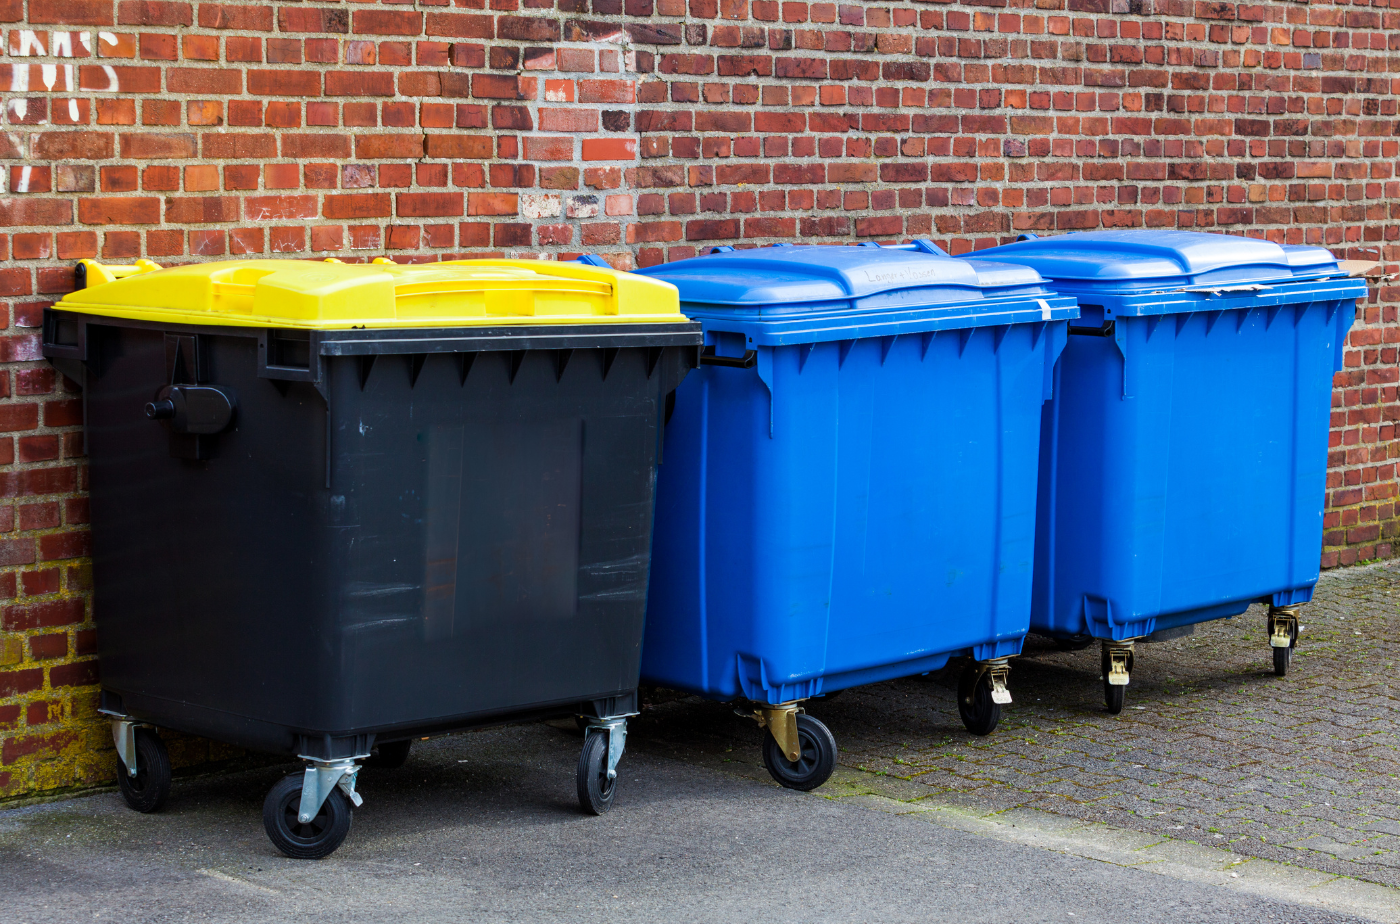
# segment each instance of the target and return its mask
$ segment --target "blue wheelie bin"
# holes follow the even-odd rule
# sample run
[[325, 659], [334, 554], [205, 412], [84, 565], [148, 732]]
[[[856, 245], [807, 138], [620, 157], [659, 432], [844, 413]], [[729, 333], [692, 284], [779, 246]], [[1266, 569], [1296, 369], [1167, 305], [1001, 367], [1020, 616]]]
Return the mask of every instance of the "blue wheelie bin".
[[678, 389], [665, 433], [642, 664], [643, 681], [734, 703], [765, 727], [764, 762], [779, 784], [801, 790], [820, 786], [833, 771], [837, 747], [828, 729], [801, 709], [802, 701], [846, 688], [939, 669], [955, 654], [971, 657], [959, 694], [960, 712], [971, 731], [990, 733], [1006, 701], [1006, 659], [1019, 653], [1028, 627], [1039, 427], [1054, 362], [1076, 310], [1072, 299], [1051, 295], [1034, 271], [982, 261], [953, 260], [928, 241], [900, 247], [794, 246], [719, 252], [641, 271], [679, 287], [682, 311], [704, 326], [701, 365]]
[[1032, 631], [1053, 636], [1065, 647], [1084, 647], [1099, 638], [1105, 699], [1110, 712], [1119, 713], [1133, 666], [1134, 642], [1189, 634], [1196, 623], [1241, 614], [1254, 602], [1266, 603], [1275, 673], [1285, 675], [1297, 640], [1299, 605], [1310, 600], [1319, 573], [1333, 372], [1342, 369], [1344, 340], [1367, 286], [1345, 274], [1327, 250], [1196, 231], [1107, 231], [1025, 239], [975, 255], [1037, 269], [1059, 294], [1076, 297], [1082, 309], [1056, 370], [1053, 400], [1046, 404], [1042, 440]]

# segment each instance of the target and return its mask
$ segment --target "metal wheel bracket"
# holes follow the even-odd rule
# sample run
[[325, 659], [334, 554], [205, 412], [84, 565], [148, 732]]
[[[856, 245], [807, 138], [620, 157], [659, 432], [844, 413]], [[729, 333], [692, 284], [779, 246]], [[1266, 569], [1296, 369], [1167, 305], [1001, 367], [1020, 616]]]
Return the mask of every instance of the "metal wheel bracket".
[[362, 805], [363, 799], [355, 790], [356, 778], [360, 768], [358, 761], [369, 755], [333, 761], [324, 761], [303, 757], [307, 762], [302, 788], [298, 819], [302, 823], [309, 823], [314, 819], [333, 790], [338, 787], [345, 793], [355, 807]]
[[1274, 648], [1295, 648], [1298, 632], [1298, 606], [1275, 607], [1271, 605], [1268, 616], [1270, 636], [1270, 646]]
[[754, 719], [762, 727], [767, 729], [785, 756], [792, 762], [797, 762], [801, 756], [800, 740], [797, 728], [797, 714], [805, 711], [798, 701], [775, 705], [758, 705], [750, 712], [739, 711], [736, 713]]
[[1107, 683], [1112, 686], [1128, 686], [1130, 681], [1130, 662], [1132, 657], [1135, 640], [1116, 641], [1104, 640], [1103, 647], [1109, 658], [1109, 669], [1107, 677]]
[[151, 728], [150, 724], [137, 721], [128, 717], [119, 717], [113, 716], [111, 719], [113, 738], [118, 755], [129, 776], [135, 778], [138, 774], [135, 734], [136, 730], [140, 728]]
[[1012, 697], [1009, 691], [1008, 681], [1009, 675], [1009, 658], [999, 658], [986, 661], [976, 662], [979, 683], [983, 674], [989, 675], [992, 702], [999, 705], [1004, 705], [1012, 703]]
[[595, 729], [604, 732], [608, 737], [607, 764], [607, 779], [614, 780], [617, 775], [617, 768], [625, 750], [627, 719], [640, 713], [631, 713], [622, 715], [607, 717], [585, 717], [588, 723], [585, 735]]

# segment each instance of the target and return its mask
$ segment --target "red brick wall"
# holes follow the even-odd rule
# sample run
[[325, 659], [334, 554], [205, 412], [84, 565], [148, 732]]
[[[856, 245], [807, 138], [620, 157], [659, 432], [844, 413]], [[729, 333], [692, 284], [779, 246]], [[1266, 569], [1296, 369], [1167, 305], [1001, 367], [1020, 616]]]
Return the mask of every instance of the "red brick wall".
[[[0, 796], [105, 779], [111, 760], [95, 709], [77, 398], [37, 357], [40, 308], [69, 288], [74, 259], [182, 261], [252, 255], [433, 260], [466, 254], [604, 253], [619, 266], [682, 258], [721, 241], [937, 239], [955, 253], [993, 244], [1016, 232], [1118, 227], [1212, 229], [1329, 246], [1342, 255], [1396, 262], [1400, 11], [1362, 3], [1234, 3], [1179, 0], [1004, 0], [843, 4], [732, 0], [443, 0], [250, 4], [156, 0], [0, 0], [3, 193], [0, 197], [0, 321], [0, 769]], [[1394, 300], [1367, 305], [1339, 380], [1325, 565], [1387, 555], [1396, 524], [1393, 420], [1397, 414]]]
[[[1397, 459], [1400, 455], [1395, 429], [1400, 416], [1400, 398], [1397, 394], [1397, 344], [1400, 340], [1396, 311], [1397, 289], [1386, 285], [1370, 302], [1358, 306], [1357, 319], [1348, 341], [1344, 371], [1334, 378], [1334, 408], [1328, 478], [1329, 494], [1325, 521], [1323, 567], [1329, 567], [1394, 556], [1394, 541], [1400, 530], [1400, 512], [1397, 508]], [[1392, 244], [1378, 248], [1391, 263], [1385, 269], [1395, 272], [1396, 246]], [[1400, 210], [1392, 190], [1390, 208]], [[1363, 251], [1372, 260], [1374, 252], [1368, 248]]]

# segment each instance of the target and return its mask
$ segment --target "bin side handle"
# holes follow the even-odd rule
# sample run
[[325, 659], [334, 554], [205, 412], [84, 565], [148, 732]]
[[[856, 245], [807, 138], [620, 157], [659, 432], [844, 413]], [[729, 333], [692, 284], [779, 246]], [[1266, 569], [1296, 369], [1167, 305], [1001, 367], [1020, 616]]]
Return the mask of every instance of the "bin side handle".
[[1100, 326], [1096, 327], [1070, 324], [1067, 329], [1069, 334], [1074, 335], [1106, 337], [1114, 336], [1115, 329], [1115, 322], [1112, 318], [1102, 322]]
[[755, 368], [758, 362], [758, 351], [752, 349], [748, 350], [740, 357], [722, 356], [716, 354], [716, 345], [708, 345], [703, 348], [699, 360], [701, 365], [710, 365], [737, 368]]

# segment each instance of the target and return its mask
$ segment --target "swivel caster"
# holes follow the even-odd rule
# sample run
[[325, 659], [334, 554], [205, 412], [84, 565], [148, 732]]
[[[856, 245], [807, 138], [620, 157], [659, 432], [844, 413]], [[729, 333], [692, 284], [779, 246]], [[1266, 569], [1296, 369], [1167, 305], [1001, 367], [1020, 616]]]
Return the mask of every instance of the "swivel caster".
[[581, 806], [588, 814], [601, 815], [611, 809], [616, 791], [617, 768], [625, 748], [627, 716], [615, 716], [606, 718], [578, 717], [584, 728], [585, 740], [576, 771], [577, 794]]
[[970, 733], [981, 736], [989, 735], [998, 725], [1001, 715], [1001, 706], [1011, 702], [1011, 696], [1007, 687], [1008, 664], [1006, 658], [990, 661], [969, 663], [960, 674], [957, 694], [959, 713], [964, 725]]
[[304, 773], [288, 776], [275, 785], [265, 799], [263, 813], [265, 830], [273, 844], [291, 859], [321, 859], [333, 853], [344, 841], [350, 830], [354, 808], [362, 804], [362, 799], [355, 791], [355, 782], [359, 767], [355, 759], [330, 761], [310, 760]]
[[164, 804], [170, 792], [172, 772], [167, 748], [153, 728], [125, 718], [113, 718], [113, 732], [118, 754], [116, 769], [119, 789], [123, 798], [130, 808], [143, 813], [157, 812]]
[[1271, 606], [1268, 615], [1270, 643], [1272, 649], [1274, 672], [1278, 677], [1286, 676], [1291, 662], [1292, 651], [1296, 646], [1298, 634], [1298, 607], [1294, 606], [1279, 607]]
[[802, 712], [797, 701], [776, 706], [758, 705], [750, 713], [738, 712], [755, 720], [768, 731], [763, 744], [762, 753], [764, 764], [773, 779], [783, 787], [799, 791], [810, 791], [824, 784], [834, 772], [837, 752], [834, 736], [823, 722]]
[[1104, 639], [1102, 643], [1101, 654], [1101, 665], [1105, 703], [1109, 713], [1115, 715], [1120, 714], [1124, 707], [1126, 689], [1129, 683], [1134, 661], [1133, 640], [1117, 641]]
[[303, 789], [301, 775], [293, 775], [285, 778], [272, 788], [265, 800], [263, 816], [266, 832], [275, 846], [288, 857], [295, 859], [320, 859], [333, 853], [343, 842], [349, 832], [353, 815], [353, 809], [348, 798], [337, 789], [331, 793], [309, 821], [302, 822], [298, 815]]

